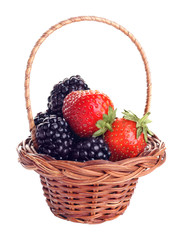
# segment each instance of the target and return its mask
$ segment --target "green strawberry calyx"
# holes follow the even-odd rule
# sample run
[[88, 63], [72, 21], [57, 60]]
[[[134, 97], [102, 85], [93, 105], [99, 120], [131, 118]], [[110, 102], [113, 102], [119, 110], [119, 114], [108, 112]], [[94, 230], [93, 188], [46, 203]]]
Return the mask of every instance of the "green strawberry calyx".
[[93, 137], [96, 137], [102, 135], [108, 130], [113, 131], [112, 127], [112, 123], [113, 123], [116, 116], [116, 113], [117, 109], [113, 110], [113, 109], [110, 105], [108, 109], [108, 114], [103, 114], [103, 120], [98, 120], [96, 124], [97, 128], [98, 128], [100, 129], [96, 131], [93, 135]]
[[137, 130], [136, 138], [138, 139], [142, 132], [144, 134], [144, 138], [147, 143], [148, 141], [147, 134], [154, 135], [153, 132], [152, 132], [148, 129], [147, 124], [153, 122], [147, 118], [150, 114], [150, 112], [147, 112], [141, 119], [136, 116], [135, 114], [130, 111], [124, 110], [124, 112], [122, 112], [124, 116], [122, 117], [128, 120], [130, 120], [136, 122], [136, 126]]

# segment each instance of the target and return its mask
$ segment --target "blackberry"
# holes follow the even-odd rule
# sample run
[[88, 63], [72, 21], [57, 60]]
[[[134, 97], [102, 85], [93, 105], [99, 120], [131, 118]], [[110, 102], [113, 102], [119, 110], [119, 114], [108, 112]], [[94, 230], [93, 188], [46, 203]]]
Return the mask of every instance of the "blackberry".
[[75, 145], [71, 156], [72, 160], [83, 162], [85, 161], [97, 159], [101, 159], [108, 160], [111, 154], [109, 150], [108, 146], [105, 142], [103, 138], [104, 137], [89, 137], [91, 138], [84, 139], [80, 139]]
[[38, 153], [46, 154], [51, 156], [59, 160], [63, 159], [67, 160], [69, 157], [71, 150], [72, 150], [73, 140], [74, 139], [73, 134], [70, 129], [67, 122], [62, 118], [55, 115], [50, 115], [45, 118], [42, 123], [41, 123], [37, 126], [36, 133], [36, 137], [38, 145]]
[[39, 112], [34, 119], [34, 122], [36, 127], [41, 123], [42, 123], [44, 119], [50, 115], [51, 114], [47, 111], [43, 113], [41, 112]]
[[68, 78], [65, 79], [54, 86], [52, 91], [51, 92], [49, 97], [48, 98], [48, 107], [49, 111], [53, 114], [57, 114], [58, 116], [62, 116], [62, 111], [63, 101], [66, 96], [67, 95], [71, 92], [73, 91], [84, 90], [89, 90], [88, 86], [84, 81], [79, 75], [75, 75], [77, 76], [73, 76], [68, 79]]

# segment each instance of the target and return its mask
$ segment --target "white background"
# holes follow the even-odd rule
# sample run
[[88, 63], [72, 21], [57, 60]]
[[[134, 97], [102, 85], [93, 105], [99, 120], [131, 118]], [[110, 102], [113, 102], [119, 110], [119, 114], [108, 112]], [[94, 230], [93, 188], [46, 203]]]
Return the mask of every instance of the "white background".
[[[176, 176], [177, 167], [176, 150], [176, 109], [177, 49], [177, 37], [176, 32], [177, 26], [176, 1], [153, 0], [145, 1], [140, 0], [110, 1], [89, 0], [35, 1], [10, 0], [0, 2], [0, 107], [1, 162], [0, 181], [0, 214], [1, 222], [0, 238], [4, 240], [8, 239], [78, 239], [137, 239], [177, 239], [176, 226], [177, 205], [176, 188], [177, 181]], [[114, 220], [98, 225], [77, 224], [56, 218], [50, 211], [44, 199], [38, 175], [34, 172], [26, 170], [18, 163], [16, 149], [17, 144], [29, 135], [28, 125], [24, 97], [24, 75], [27, 61], [31, 50], [38, 38], [51, 26], [62, 20], [79, 15], [93, 15], [107, 18], [122, 25], [134, 34], [145, 50], [150, 66], [152, 77], [152, 87], [151, 124], [150, 129], [154, 132], [167, 144], [167, 162], [150, 174], [140, 179], [130, 204], [124, 215]], [[79, 73], [87, 82], [91, 88], [100, 90], [108, 94], [118, 109], [118, 117], [123, 109], [129, 109], [142, 116], [146, 95], [145, 73], [141, 58], [136, 48], [130, 40], [120, 32], [111, 27], [104, 24], [91, 22], [73, 23], [61, 29], [54, 33], [44, 42], [36, 56], [31, 75], [31, 97], [33, 114], [46, 109], [47, 98], [54, 84], [66, 77]]]

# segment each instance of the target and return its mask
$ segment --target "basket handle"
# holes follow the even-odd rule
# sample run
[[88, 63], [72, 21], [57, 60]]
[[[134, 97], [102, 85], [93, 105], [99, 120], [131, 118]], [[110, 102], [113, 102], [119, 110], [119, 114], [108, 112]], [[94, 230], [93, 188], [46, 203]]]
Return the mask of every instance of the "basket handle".
[[30, 97], [30, 75], [32, 67], [33, 62], [36, 54], [40, 46], [48, 36], [58, 29], [62, 27], [71, 23], [83, 21], [92, 21], [101, 22], [112, 26], [119, 30], [129, 37], [131, 40], [136, 46], [141, 55], [142, 59], [144, 63], [146, 73], [147, 89], [146, 103], [145, 106], [144, 114], [148, 112], [150, 108], [151, 94], [151, 79], [149, 67], [145, 53], [140, 44], [130, 32], [120, 25], [107, 19], [93, 16], [79, 16], [81, 17], [76, 17], [68, 19], [69, 20], [62, 21], [53, 26], [42, 35], [36, 43], [32, 50], [29, 58], [27, 64], [27, 66], [25, 74], [25, 95], [27, 114], [28, 114], [29, 126], [31, 132], [32, 140], [35, 148], [37, 145], [35, 135], [35, 126], [33, 117], [32, 113]]

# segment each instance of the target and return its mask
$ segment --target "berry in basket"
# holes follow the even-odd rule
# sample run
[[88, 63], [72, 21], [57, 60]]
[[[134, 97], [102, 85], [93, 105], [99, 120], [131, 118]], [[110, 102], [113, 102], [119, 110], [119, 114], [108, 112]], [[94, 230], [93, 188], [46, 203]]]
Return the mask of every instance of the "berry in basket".
[[77, 76], [73, 76], [68, 79], [68, 78], [65, 79], [54, 86], [49, 97], [48, 98], [48, 106], [49, 112], [53, 114], [57, 114], [58, 116], [62, 116], [62, 111], [63, 101], [66, 96], [71, 92], [73, 91], [84, 90], [89, 90], [88, 86], [84, 81], [79, 75], [75, 75]]
[[109, 106], [114, 107], [112, 102], [108, 96], [96, 90], [95, 91], [91, 90], [88, 90], [84, 91], [78, 91], [72, 92], [65, 97], [63, 104], [63, 115], [66, 120], [72, 129], [78, 136], [83, 137], [91, 137], [98, 129], [96, 125], [97, 121], [102, 119], [103, 115], [108, 113]]
[[101, 137], [92, 137], [85, 139], [80, 139], [74, 146], [74, 148], [71, 155], [71, 159], [76, 161], [83, 162], [90, 160], [99, 159], [101, 159], [108, 160], [111, 154], [109, 150], [108, 146], [104, 140], [103, 137], [99, 136]]
[[[112, 161], [116, 161], [124, 159], [129, 158], [135, 157], [142, 152], [143, 152], [147, 144], [147, 134], [153, 135], [153, 133], [148, 129], [147, 124], [151, 122], [148, 118], [148, 117], [150, 113], [149, 112], [147, 113], [140, 119], [134, 114], [130, 111], [128, 111], [124, 110], [123, 114], [124, 114], [123, 118], [116, 118], [114, 122], [112, 124], [111, 129], [107, 131], [106, 124], [104, 119], [99, 121], [97, 125], [100, 129], [96, 132], [95, 132], [94, 136], [99, 136], [100, 134], [105, 132], [105, 134], [104, 138], [106, 143], [108, 144], [111, 154], [110, 160]], [[109, 111], [108, 116], [110, 115], [110, 111], [113, 112], [113, 109], [110, 108]], [[106, 121], [108, 117], [105, 116]]]
[[36, 127], [41, 123], [42, 123], [44, 119], [50, 115], [49, 112], [45, 111], [47, 112], [42, 113], [44, 112], [39, 112], [34, 119], [34, 122]]
[[[35, 124], [37, 127], [36, 135], [38, 146], [38, 152], [49, 155], [56, 158], [57, 160], [68, 159], [83, 162], [96, 159], [102, 159], [114, 161], [122, 160], [122, 159], [135, 157], [142, 152], [147, 144], [147, 133], [152, 134], [146, 124], [151, 122], [148, 118], [149, 112], [144, 115], [142, 119], [140, 119], [133, 113], [125, 110], [123, 118], [116, 118], [116, 110], [113, 109], [113, 105], [108, 96], [98, 91], [89, 90], [73, 91], [65, 97], [63, 107], [63, 116], [66, 118], [59, 117], [55, 114], [51, 115], [48, 110], [43, 113], [38, 113], [34, 120]], [[69, 78], [73, 80], [73, 77]], [[102, 135], [102, 137], [97, 137]]]
[[72, 149], [73, 141], [74, 137], [67, 122], [62, 118], [55, 115], [50, 115], [43, 120], [43, 122], [38, 125], [36, 131], [36, 137], [38, 145], [38, 153], [45, 154], [49, 155], [56, 158], [58, 160], [64, 159], [67, 160]]

